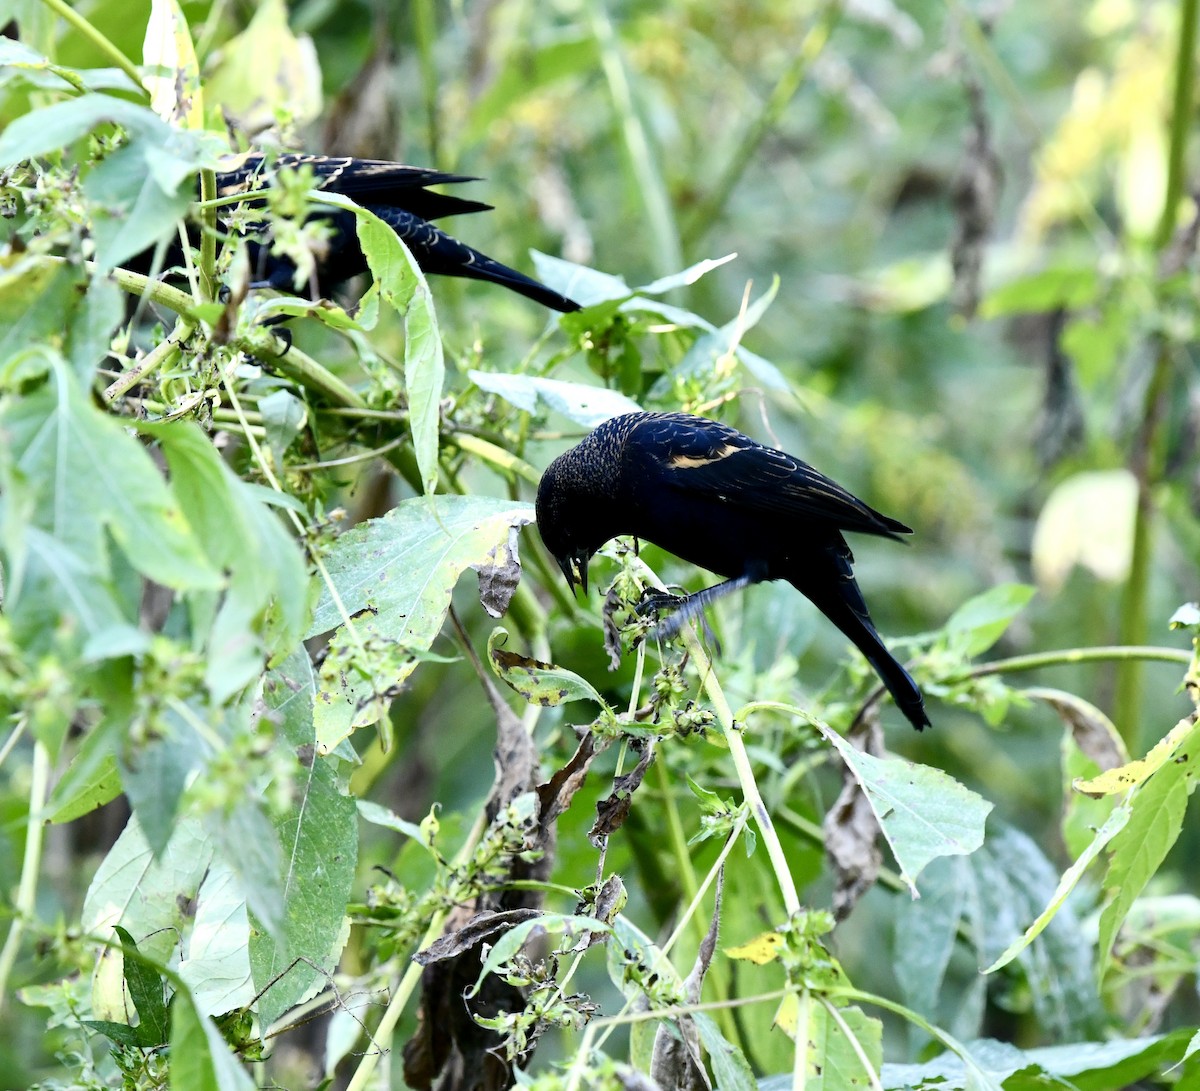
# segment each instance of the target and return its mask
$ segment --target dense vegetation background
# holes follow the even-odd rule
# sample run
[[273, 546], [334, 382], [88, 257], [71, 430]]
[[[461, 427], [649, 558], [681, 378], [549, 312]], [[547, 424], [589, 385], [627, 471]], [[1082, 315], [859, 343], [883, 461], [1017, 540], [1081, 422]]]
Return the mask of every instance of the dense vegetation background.
[[[0, 753], [0, 880], [8, 939], [0, 952], [0, 1085], [114, 1087], [504, 1086], [514, 1059], [543, 1087], [624, 1086], [998, 1087], [1171, 1085], [1197, 1079], [1198, 836], [1186, 813], [1200, 754], [1195, 728], [1200, 403], [1196, 372], [1195, 3], [731, 2], [236, 3], [20, 2], [0, 5], [12, 37], [0, 43], [0, 391], [0, 684], [8, 717]], [[917, 532], [911, 547], [857, 540], [858, 574], [880, 629], [909, 661], [928, 698], [934, 730], [914, 735], [837, 633], [790, 587], [758, 586], [712, 611], [713, 634], [632, 645], [628, 604], [657, 579], [702, 587], [705, 577], [655, 550], [607, 549], [586, 600], [572, 601], [529, 522], [539, 469], [598, 420], [628, 404], [716, 415], [805, 458]], [[245, 293], [245, 249], [220, 230], [211, 194], [217, 155], [251, 145], [389, 158], [486, 178], [465, 191], [497, 208], [449, 225], [457, 235], [588, 305], [563, 318], [491, 286], [419, 277], [390, 233], [359, 221], [377, 284], [358, 311]], [[208, 228], [183, 277], [157, 284], [126, 266], [189, 219]], [[307, 178], [271, 201], [276, 236], [304, 251]], [[264, 321], [291, 314], [289, 348]]]

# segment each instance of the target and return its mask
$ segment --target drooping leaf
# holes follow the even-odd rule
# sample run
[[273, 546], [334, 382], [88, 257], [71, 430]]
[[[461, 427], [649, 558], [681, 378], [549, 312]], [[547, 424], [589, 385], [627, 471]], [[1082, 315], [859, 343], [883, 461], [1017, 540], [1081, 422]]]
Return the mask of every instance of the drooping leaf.
[[1179, 837], [1188, 800], [1196, 785], [1197, 772], [1200, 768], [1200, 725], [1186, 720], [1177, 725], [1171, 756], [1129, 796], [1129, 818], [1108, 845], [1109, 863], [1103, 884], [1110, 897], [1100, 917], [1098, 949], [1101, 973], [1107, 965], [1117, 934], [1134, 901], [1146, 887]]
[[616, 390], [537, 376], [470, 370], [467, 376], [482, 389], [499, 395], [519, 409], [530, 413], [535, 412], [540, 400], [549, 410], [561, 413], [577, 423], [589, 429], [614, 416], [640, 411], [641, 406]]
[[199, 68], [187, 21], [175, 0], [153, 0], [143, 45], [143, 61], [146, 72], [143, 81], [151, 96], [151, 106], [160, 117], [185, 129], [204, 129], [204, 110]]
[[894, 758], [880, 759], [861, 752], [834, 732], [821, 727], [821, 733], [836, 748], [863, 788], [900, 868], [901, 875], [915, 895], [917, 876], [930, 861], [940, 856], [969, 855], [983, 843], [984, 823], [992, 805], [939, 770]]
[[579, 675], [550, 663], [544, 663], [503, 649], [509, 634], [501, 627], [496, 627], [488, 640], [488, 656], [493, 670], [500, 679], [531, 703], [547, 707], [577, 700], [589, 700], [595, 702], [612, 717], [613, 713], [592, 685]]
[[[387, 707], [388, 694], [404, 682], [440, 631], [456, 581], [466, 568], [487, 563], [498, 543], [506, 542], [510, 529], [534, 521], [530, 505], [490, 498], [441, 495], [404, 501], [388, 514], [357, 526], [337, 540], [324, 559], [336, 592], [324, 591], [308, 635], [316, 635], [340, 625], [322, 668], [321, 692], [317, 707], [317, 735], [323, 749], [332, 748], [355, 727], [375, 721]], [[343, 609], [353, 622], [344, 625]]]
[[345, 916], [357, 865], [357, 811], [354, 800], [340, 790], [329, 760], [318, 755], [313, 717], [315, 681], [302, 648], [269, 677], [266, 692], [267, 703], [282, 717], [282, 729], [289, 752], [296, 757], [292, 807], [276, 821], [276, 831], [286, 863], [282, 880], [283, 920], [280, 935], [251, 934], [250, 955], [260, 1020], [268, 1026], [301, 999], [322, 974], [333, 972], [346, 939]]

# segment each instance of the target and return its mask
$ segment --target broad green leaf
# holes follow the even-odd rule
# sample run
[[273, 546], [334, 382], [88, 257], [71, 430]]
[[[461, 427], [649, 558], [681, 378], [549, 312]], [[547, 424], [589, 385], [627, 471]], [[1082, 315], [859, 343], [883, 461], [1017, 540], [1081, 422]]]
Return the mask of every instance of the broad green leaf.
[[81, 391], [63, 363], [53, 367], [51, 380], [35, 391], [0, 407], [0, 425], [6, 430], [13, 459], [34, 492], [37, 501], [35, 523], [79, 557], [100, 559], [106, 557], [106, 529], [139, 573], [177, 590], [217, 588], [221, 579], [196, 542], [176, 500], [147, 452], [112, 419], [94, 407]]
[[80, 922], [85, 932], [103, 937], [110, 936], [112, 927], [119, 923], [133, 935], [144, 955], [166, 965], [181, 936], [187, 931], [192, 905], [214, 854], [211, 841], [194, 819], [186, 818], [177, 823], [165, 850], [156, 859], [135, 815], [100, 865], [87, 891]]
[[[810, 1017], [808, 1023], [808, 1075], [806, 1087], [819, 1091], [829, 1091], [870, 1086], [872, 1073], [878, 1072], [882, 1062], [882, 1023], [854, 1007], [836, 1009], [837, 1016], [814, 998], [810, 1003]], [[786, 1008], [781, 1008], [785, 1015], [778, 1025], [794, 1038], [796, 1028], [794, 1023], [789, 1029]], [[863, 1054], [871, 1070], [865, 1069], [859, 1050]]]
[[212, 752], [204, 736], [192, 727], [192, 717], [182, 715], [172, 706], [156, 718], [147, 740], [135, 749], [121, 747], [121, 782], [147, 841], [155, 854], [161, 854], [167, 846], [185, 789], [192, 775], [201, 768]]
[[[1160, 1075], [1183, 1056], [1190, 1031], [1183, 1030], [1164, 1036], [1113, 1040], [1104, 1042], [1084, 1041], [1055, 1046], [1021, 1050], [1008, 1043], [983, 1038], [968, 1045], [970, 1055], [997, 1089], [1002, 1083], [1006, 1091], [1033, 1091], [1051, 1086], [1066, 1086], [1085, 1091], [1124, 1091], [1144, 1078]], [[923, 1064], [885, 1064], [880, 1071], [884, 1088], [936, 1088], [943, 1091], [972, 1088], [969, 1070], [957, 1055], [947, 1052]]]
[[281, 933], [276, 937], [256, 932], [250, 936], [250, 956], [260, 1020], [268, 1027], [303, 997], [323, 974], [334, 971], [346, 940], [345, 907], [350, 898], [357, 862], [357, 810], [354, 800], [340, 791], [330, 761], [317, 755], [313, 713], [315, 682], [302, 647], [268, 678], [264, 699], [282, 719], [283, 744], [294, 758], [294, 800], [288, 811], [276, 823], [276, 831], [286, 865], [282, 879], [283, 919]]
[[1130, 819], [1131, 809], [1127, 803], [1115, 808], [1104, 824], [1097, 832], [1092, 842], [1073, 864], [1063, 874], [1052, 898], [1045, 908], [1018, 939], [1013, 942], [984, 972], [991, 973], [1006, 965], [1031, 943], [1044, 929], [1074, 889], [1083, 874], [1104, 848], [1120, 833]]
[[[65, 320], [75, 314], [84, 280], [81, 270], [43, 255], [16, 253], [0, 257], [0, 363], [7, 371], [23, 361], [31, 364], [31, 346], [38, 346], [38, 368], [43, 371], [53, 356], [52, 350], [62, 344]], [[16, 376], [1, 373], [4, 387], [12, 385], [18, 380]]]
[[[91, 279], [86, 292], [70, 322], [66, 346], [66, 353], [80, 382], [85, 385], [91, 382], [97, 367], [109, 351], [113, 333], [125, 317], [125, 297], [114, 281], [104, 276], [96, 276]], [[61, 320], [64, 316], [62, 311], [55, 316]]]
[[[1179, 837], [1189, 797], [1194, 789], [1200, 761], [1200, 725], [1184, 720], [1176, 727], [1172, 756], [1130, 794], [1127, 804], [1131, 812], [1127, 821], [1108, 847], [1109, 865], [1103, 881], [1109, 900], [1100, 916], [1098, 948], [1100, 973], [1107, 967], [1117, 934], [1133, 903], [1146, 887]], [[1186, 732], [1177, 734], [1182, 724], [1188, 725]]]
[[913, 893], [917, 894], [915, 879], [930, 861], [940, 856], [969, 855], [983, 843], [984, 823], [993, 805], [939, 770], [914, 764], [897, 758], [881, 759], [861, 752], [836, 733], [822, 727], [821, 732], [838, 751], [863, 789], [900, 868], [901, 876]]
[[215, 858], [201, 885], [196, 901], [190, 932], [178, 965], [178, 973], [189, 987], [198, 1010], [203, 1015], [219, 1015], [250, 1004], [255, 992], [251, 976], [249, 956], [250, 926], [242, 883], [224, 861]]
[[[1059, 882], [1058, 870], [1027, 835], [999, 821], [993, 821], [986, 844], [969, 859], [973, 881], [966, 903], [967, 921], [981, 966], [994, 962], [1053, 898]], [[1094, 940], [1087, 935], [1074, 907], [1075, 898], [1068, 898], [1034, 941], [1017, 955], [1028, 981], [1030, 1002], [1044, 1032], [1061, 1040], [1097, 1035], [1105, 1023], [1096, 984]]]
[[[329, 750], [358, 726], [375, 721], [387, 709], [391, 694], [407, 677], [440, 632], [455, 584], [468, 567], [486, 568], [496, 563], [498, 549], [507, 549], [511, 531], [535, 519], [531, 506], [487, 497], [439, 496], [406, 500], [382, 517], [360, 524], [337, 540], [323, 559], [337, 595], [327, 587], [319, 602], [308, 635], [317, 635], [340, 625], [322, 668], [321, 692], [317, 705], [317, 732], [321, 747]], [[354, 621], [346, 627], [342, 611]]]
[[585, 309], [604, 303], [625, 301], [635, 293], [621, 277], [605, 273], [540, 252], [534, 249], [531, 253], [539, 279], [553, 289], [576, 301]]
[[998, 585], [962, 604], [945, 623], [944, 630], [956, 649], [960, 648], [964, 656], [971, 657], [978, 656], [995, 644], [1036, 593], [1034, 588], [1028, 585], [1013, 583]]
[[204, 129], [204, 113], [199, 68], [187, 22], [176, 0], [152, 0], [151, 11], [143, 43], [144, 85], [150, 93], [152, 109], [164, 120], [187, 129]]
[[589, 700], [598, 704], [610, 719], [614, 714], [592, 685], [574, 672], [504, 650], [509, 635], [503, 627], [495, 627], [488, 640], [489, 661], [495, 674], [530, 703], [548, 707], [579, 700]]
[[539, 401], [543, 402], [548, 410], [561, 413], [577, 423], [590, 429], [610, 418], [621, 414], [641, 411], [638, 404], [619, 392], [608, 388], [535, 376], [470, 370], [467, 377], [482, 389], [498, 395], [519, 409], [532, 413], [536, 411]]
[[[959, 927], [967, 915], [967, 902], [974, 892], [975, 876], [970, 858], [944, 858], [930, 864], [922, 875], [919, 899], [898, 898], [895, 910], [894, 970], [905, 1005], [960, 1039], [977, 1036], [984, 1011], [986, 980], [979, 974], [971, 975], [964, 984], [947, 972], [959, 940]], [[914, 1051], [928, 1039], [914, 1026], [908, 1028]]]
[[717, 1087], [722, 1091], [757, 1091], [757, 1083], [750, 1065], [741, 1049], [723, 1036], [715, 1020], [707, 1013], [697, 1012], [692, 1017], [715, 1077]]
[[1096, 298], [1101, 282], [1097, 268], [1093, 264], [1085, 266], [1066, 266], [1047, 269], [1013, 280], [991, 291], [980, 304], [979, 314], [981, 318], [990, 319], [1014, 314], [1043, 313], [1062, 308], [1073, 311], [1089, 304]]
[[115, 68], [77, 69], [56, 64], [27, 44], [10, 38], [2, 38], [0, 42], [0, 67], [9, 71], [21, 70], [24, 79], [35, 87], [62, 91], [64, 83], [79, 92], [96, 91], [117, 91], [136, 94], [141, 91], [125, 72]]
[[164, 145], [170, 144], [175, 133], [147, 107], [106, 94], [90, 93], [74, 98], [58, 102], [22, 115], [11, 121], [0, 135], [0, 168], [12, 167], [25, 160], [36, 158], [65, 148], [108, 123], [118, 124], [131, 133], [159, 140]]
[[173, 490], [190, 525], [213, 567], [227, 574], [228, 587], [211, 633], [207, 677], [215, 699], [224, 700], [260, 673], [264, 639], [271, 654], [291, 650], [308, 620], [309, 580], [304, 556], [264, 500], [275, 496], [239, 480], [215, 450], [210, 440], [197, 428], [185, 422], [140, 425], [140, 429], [160, 441], [170, 470]]
[[308, 416], [305, 403], [288, 390], [280, 389], [260, 399], [257, 407], [261, 414], [268, 443], [278, 465], [283, 465], [285, 452], [307, 424]]
[[404, 380], [414, 452], [425, 491], [431, 494], [437, 487], [440, 407], [445, 371], [442, 343], [430, 292], [425, 276], [396, 232], [373, 214], [356, 208], [359, 238], [380, 295], [403, 316], [405, 335]]
[[252, 16], [244, 31], [225, 42], [218, 62], [205, 81], [209, 102], [218, 103], [246, 132], [257, 132], [276, 124], [281, 111], [297, 126], [304, 126], [317, 118], [323, 106], [319, 62], [312, 40], [306, 35], [294, 35], [288, 24], [288, 11], [284, 0], [264, 0], [255, 6]]
[[171, 1091], [255, 1091], [255, 1083], [233, 1055], [217, 1027], [211, 1019], [199, 1013], [186, 989], [178, 990], [172, 1009], [172, 1022], [169, 1055]]

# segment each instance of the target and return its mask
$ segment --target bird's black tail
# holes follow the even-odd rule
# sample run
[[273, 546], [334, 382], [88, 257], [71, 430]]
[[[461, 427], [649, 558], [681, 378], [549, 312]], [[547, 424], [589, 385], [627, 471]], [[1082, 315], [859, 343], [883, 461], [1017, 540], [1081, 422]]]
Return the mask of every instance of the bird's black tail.
[[417, 262], [426, 273], [463, 277], [490, 282], [506, 287], [549, 308], [562, 312], [571, 312], [581, 309], [579, 304], [534, 279], [495, 260], [465, 244], [427, 221], [398, 208], [368, 206], [397, 232], [408, 246]]
[[814, 593], [808, 586], [800, 588], [857, 648], [861, 651], [910, 723], [919, 731], [931, 725], [920, 690], [909, 673], [892, 655], [882, 641], [871, 620], [861, 593], [852, 575], [844, 572], [835, 584], [822, 586]]

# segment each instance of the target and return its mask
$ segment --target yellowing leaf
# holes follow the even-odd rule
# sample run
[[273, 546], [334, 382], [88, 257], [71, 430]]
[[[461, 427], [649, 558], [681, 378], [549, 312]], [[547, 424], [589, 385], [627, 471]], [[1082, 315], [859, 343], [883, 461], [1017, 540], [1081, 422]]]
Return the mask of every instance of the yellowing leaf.
[[1126, 469], [1108, 471], [1076, 474], [1057, 486], [1047, 500], [1038, 518], [1032, 544], [1033, 569], [1039, 585], [1052, 591], [1060, 588], [1075, 565], [1083, 566], [1105, 581], [1116, 582], [1126, 578], [1131, 558], [1137, 481]]
[[785, 940], [776, 932], [767, 932], [761, 934], [745, 944], [735, 947], [725, 949], [726, 955], [732, 958], [750, 961], [760, 966], [775, 961], [784, 946]]
[[164, 121], [179, 123], [187, 129], [204, 129], [203, 103], [198, 64], [186, 19], [175, 0], [153, 0], [143, 46], [143, 60], [146, 71], [143, 81], [151, 96], [151, 107]]
[[1089, 779], [1077, 779], [1073, 784], [1074, 789], [1087, 795], [1098, 796], [1122, 793], [1143, 782], [1172, 758], [1182, 742], [1195, 726], [1190, 720], [1185, 719], [1177, 723], [1144, 758], [1135, 760]]

